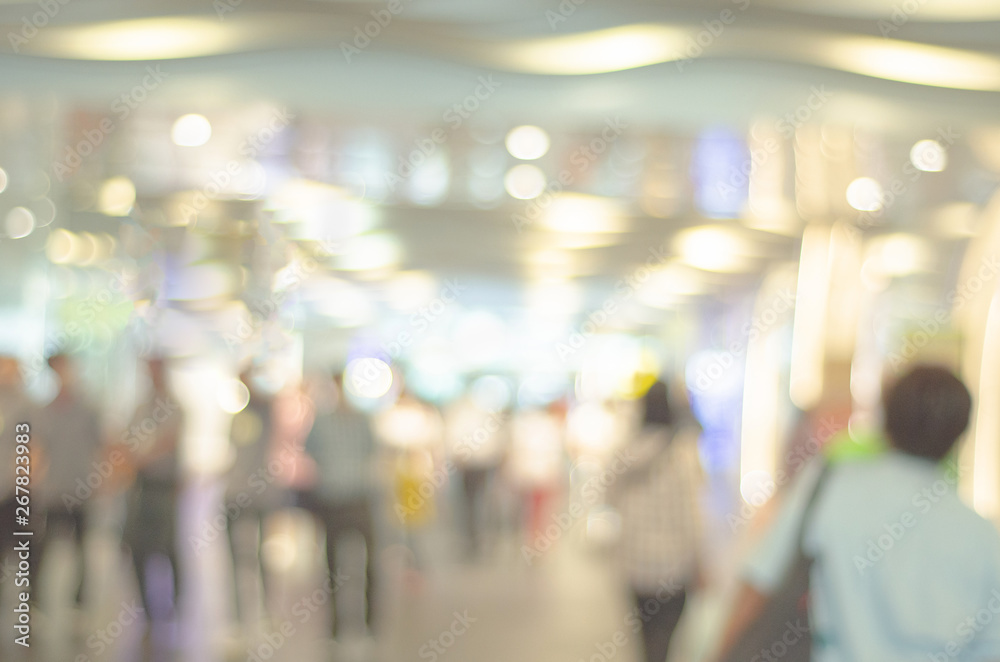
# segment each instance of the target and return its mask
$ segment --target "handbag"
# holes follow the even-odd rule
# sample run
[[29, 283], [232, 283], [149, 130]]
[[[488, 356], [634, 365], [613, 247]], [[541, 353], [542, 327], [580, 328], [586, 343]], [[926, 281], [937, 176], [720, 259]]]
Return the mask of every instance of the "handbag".
[[776, 589], [769, 595], [761, 612], [745, 629], [726, 653], [719, 658], [719, 662], [743, 662], [777, 658], [785, 662], [808, 662], [811, 656], [812, 636], [809, 614], [809, 581], [814, 559], [807, 555], [803, 548], [804, 533], [815, 503], [829, 471], [829, 464], [824, 463], [821, 473], [806, 505], [799, 527], [795, 558]]

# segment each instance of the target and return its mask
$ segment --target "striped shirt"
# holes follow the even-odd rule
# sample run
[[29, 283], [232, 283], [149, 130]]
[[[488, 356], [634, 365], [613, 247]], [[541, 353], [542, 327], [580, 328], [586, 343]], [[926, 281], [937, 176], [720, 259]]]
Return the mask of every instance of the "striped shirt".
[[640, 592], [656, 590], [664, 580], [674, 579], [682, 583], [688, 582], [694, 575], [701, 543], [702, 529], [698, 497], [702, 474], [697, 448], [697, 429], [681, 428], [671, 442], [667, 439], [674, 431], [665, 427], [644, 429], [630, 450], [636, 459], [612, 486], [611, 498], [618, 506], [622, 519], [622, 536], [620, 544], [620, 556], [624, 571], [633, 588]]

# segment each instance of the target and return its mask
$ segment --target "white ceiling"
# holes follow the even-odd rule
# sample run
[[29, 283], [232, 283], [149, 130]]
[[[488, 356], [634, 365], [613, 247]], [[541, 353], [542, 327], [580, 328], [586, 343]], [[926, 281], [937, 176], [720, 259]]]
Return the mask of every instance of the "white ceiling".
[[[541, 125], [555, 135], [594, 131], [609, 117], [620, 117], [635, 135], [692, 135], [700, 128], [723, 123], [744, 131], [760, 115], [781, 116], [803, 105], [816, 88], [833, 94], [810, 120], [868, 129], [904, 145], [933, 134], [937, 127], [952, 126], [964, 136], [994, 124], [1000, 107], [1000, 73], [1000, 3], [975, 0], [925, 0], [914, 15], [892, 19], [900, 0], [847, 0], [835, 3], [812, 0], [682, 0], [673, 2], [585, 0], [578, 6], [570, 0], [401, 0], [404, 10], [350, 63], [340, 47], [389, 0], [245, 0], [220, 17], [209, 0], [151, 1], [71, 0], [15, 54], [9, 38], [0, 43], [0, 112], [22, 99], [40, 123], [70, 109], [84, 108], [105, 114], [115, 99], [142, 80], [149, 66], [157, 66], [168, 77], [142, 107], [150, 115], [202, 111], [215, 119], [230, 110], [263, 101], [332, 121], [410, 133], [441, 125], [443, 112], [472, 93], [483, 75], [500, 84], [478, 117], [505, 127], [526, 123]], [[454, 206], [433, 210], [396, 206], [385, 211], [385, 226], [400, 236], [410, 255], [407, 268], [436, 268], [500, 280], [517, 277], [525, 239], [511, 232], [509, 206], [489, 211]], [[643, 25], [666, 34], [698, 36], [705, 21], [716, 22], [728, 10], [737, 18], [705, 48], [704, 56], [680, 66], [668, 56], [648, 66], [588, 75], [532, 74], [538, 63], [517, 58], [528, 47], [563, 47], [572, 36], [587, 38], [622, 26]], [[845, 44], [896, 45], [880, 35], [881, 21], [900, 23], [892, 39], [946, 48], [947, 54], [984, 66], [985, 92], [915, 84], [856, 73], [872, 63], [826, 57]], [[196, 36], [190, 47], [205, 56], [157, 61], [95, 61], [69, 49], [74, 39], [115, 21], [176, 18]], [[657, 219], [636, 217], [633, 233], [621, 245], [595, 252], [594, 276], [606, 291], [630, 264], [641, 261], [651, 245], [698, 218]], [[0, 34], [16, 33], [40, 10], [37, 2], [0, 2]], [[774, 259], [796, 259], [795, 242], [779, 239]], [[550, 22], [560, 8], [575, 7], [564, 22]], [[975, 67], [956, 66], [956, 78]]]

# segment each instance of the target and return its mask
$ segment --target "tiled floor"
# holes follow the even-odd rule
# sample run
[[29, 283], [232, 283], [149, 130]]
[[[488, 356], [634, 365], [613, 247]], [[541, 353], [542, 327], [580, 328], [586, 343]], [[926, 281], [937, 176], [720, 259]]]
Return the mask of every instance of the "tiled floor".
[[[366, 641], [360, 634], [360, 545], [348, 547], [339, 566], [350, 579], [332, 595], [321, 590], [323, 575], [314, 531], [305, 513], [297, 512], [275, 522], [285, 533], [272, 539], [271, 556], [278, 560], [280, 578], [273, 596], [271, 618], [263, 621], [259, 610], [249, 609], [250, 633], [241, 634], [232, 617], [231, 567], [224, 535], [196, 553], [188, 544], [180, 623], [164, 635], [177, 642], [176, 659], [188, 662], [366, 660], [388, 662], [419, 660], [462, 662], [638, 661], [639, 640], [626, 623], [627, 597], [607, 553], [583, 544], [584, 521], [569, 529], [543, 557], [530, 564], [520, 554], [517, 541], [508, 539], [495, 547], [487, 559], [466, 563], [453, 558], [453, 537], [445, 530], [429, 530], [424, 551], [427, 566], [419, 576], [404, 568], [403, 549], [387, 531], [381, 556], [383, 600], [379, 639]], [[90, 543], [94, 560], [86, 575], [91, 587], [86, 614], [64, 609], [73, 566], [68, 545], [53, 545], [46, 561], [43, 594], [44, 614], [35, 614], [34, 637], [36, 659], [48, 662], [126, 662], [140, 659], [141, 622], [129, 617], [137, 598], [129, 564], [116, 545], [115, 509], [104, 503]], [[706, 630], [703, 605], [714, 601], [695, 600], [690, 621], [685, 624], [674, 658], [690, 661]], [[211, 514], [211, 489], [192, 493], [184, 505], [189, 523]], [[328, 640], [329, 600], [337, 600], [347, 633], [337, 645]], [[249, 572], [242, 574], [249, 605], [254, 605], [257, 588]], [[7, 634], [0, 649], [2, 660], [18, 660]], [[11, 633], [9, 609], [5, 607], [0, 622], [5, 633]], [[613, 643], [619, 630], [627, 638], [624, 647]], [[191, 531], [182, 531], [182, 540], [190, 540]]]

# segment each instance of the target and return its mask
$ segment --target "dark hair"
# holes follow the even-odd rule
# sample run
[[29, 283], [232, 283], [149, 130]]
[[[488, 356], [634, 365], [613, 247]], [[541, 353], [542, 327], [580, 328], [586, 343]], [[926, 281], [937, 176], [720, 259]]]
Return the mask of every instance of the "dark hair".
[[661, 381], [657, 381], [650, 388], [645, 395], [643, 401], [644, 407], [643, 426], [660, 425], [668, 425], [672, 424], [674, 419], [669, 400], [667, 385]]
[[939, 460], [946, 456], [958, 438], [967, 429], [971, 408], [971, 396], [964, 384], [947, 369], [933, 366], [916, 366], [890, 388], [885, 397], [885, 430], [894, 447], [909, 454], [934, 460]]

